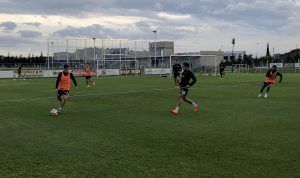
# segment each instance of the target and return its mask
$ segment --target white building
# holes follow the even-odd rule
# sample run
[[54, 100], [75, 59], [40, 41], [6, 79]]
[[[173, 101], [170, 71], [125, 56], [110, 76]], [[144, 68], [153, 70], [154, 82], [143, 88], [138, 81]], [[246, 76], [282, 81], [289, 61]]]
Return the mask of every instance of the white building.
[[235, 60], [236, 58], [236, 60], [240, 58], [243, 60], [244, 60], [244, 56], [246, 53], [246, 51], [232, 51], [234, 52], [230, 51], [226, 51], [225, 53], [224, 51], [224, 59], [226, 60], [230, 60], [232, 57], [233, 55]]

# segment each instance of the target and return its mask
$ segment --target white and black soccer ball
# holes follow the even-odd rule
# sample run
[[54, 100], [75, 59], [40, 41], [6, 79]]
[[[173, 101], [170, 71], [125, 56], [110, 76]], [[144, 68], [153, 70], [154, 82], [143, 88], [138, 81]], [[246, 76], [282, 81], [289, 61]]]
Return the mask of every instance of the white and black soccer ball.
[[57, 116], [58, 114], [58, 110], [57, 109], [53, 109], [50, 111], [50, 115], [53, 116]]

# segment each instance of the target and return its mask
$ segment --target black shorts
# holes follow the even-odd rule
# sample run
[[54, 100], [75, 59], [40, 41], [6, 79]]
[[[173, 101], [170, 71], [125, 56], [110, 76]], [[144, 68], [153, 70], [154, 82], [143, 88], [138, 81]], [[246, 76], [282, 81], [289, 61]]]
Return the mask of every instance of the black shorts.
[[65, 95], [69, 95], [70, 94], [69, 90], [58, 90], [57, 95], [58, 98], [60, 98]]
[[180, 91], [180, 95], [183, 96], [187, 96], [188, 94], [189, 88], [185, 87], [181, 87], [179, 93]]
[[275, 83], [268, 82], [264, 82], [264, 85], [265, 87], [269, 86], [273, 86], [274, 84]]
[[180, 76], [180, 72], [176, 72], [173, 74], [175, 79]]
[[86, 76], [86, 80], [90, 80], [91, 78], [91, 76]]

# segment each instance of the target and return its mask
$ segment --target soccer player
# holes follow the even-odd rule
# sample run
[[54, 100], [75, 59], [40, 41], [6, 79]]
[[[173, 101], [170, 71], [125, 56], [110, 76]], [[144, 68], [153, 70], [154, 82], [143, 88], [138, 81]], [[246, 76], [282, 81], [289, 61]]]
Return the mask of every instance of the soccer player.
[[[269, 70], [266, 75], [266, 80], [265, 78], [264, 84], [259, 95], [257, 96], [260, 97], [264, 96], [266, 99], [268, 96], [268, 94], [272, 86], [275, 85], [277, 76], [280, 76], [280, 80], [279, 83], [283, 82], [282, 81], [282, 77], [283, 78], [282, 74], [277, 71], [277, 66], [275, 65], [271, 67], [273, 68]], [[267, 89], [267, 90], [265, 93], [264, 91], [266, 87]]]
[[194, 75], [189, 69], [189, 64], [187, 63], [183, 63], [182, 68], [183, 68], [183, 72], [181, 78], [181, 82], [179, 83], [180, 87], [180, 96], [179, 96], [177, 101], [177, 105], [175, 109], [171, 110], [171, 113], [176, 114], [180, 113], [179, 112], [179, 109], [182, 102], [183, 101], [193, 106], [195, 112], [198, 112], [199, 110], [199, 106], [194, 102], [188, 99], [188, 94], [189, 88], [195, 84], [197, 80], [196, 79]]
[[182, 68], [180, 64], [174, 64], [173, 66], [173, 70], [172, 71], [175, 83], [175, 87], [178, 88], [179, 86], [179, 82], [180, 74], [182, 70]]
[[223, 60], [220, 64], [220, 79], [223, 79], [223, 76], [225, 76], [225, 63], [224, 65]]
[[71, 86], [71, 79], [77, 89], [77, 83], [75, 78], [73, 74], [69, 72], [69, 67], [68, 65], [64, 65], [64, 71], [60, 73], [59, 74], [57, 78], [56, 83], [57, 98], [60, 102], [60, 105], [58, 109], [58, 112], [61, 113], [64, 106], [69, 98], [69, 94]]
[[18, 76], [19, 79], [21, 77], [22, 67], [21, 65], [20, 65], [17, 70]]
[[92, 83], [95, 88], [95, 82], [91, 80], [92, 74], [91, 76], [92, 71], [91, 67], [87, 64], [85, 69], [85, 73], [87, 88], [91, 87], [90, 86], [89, 83]]

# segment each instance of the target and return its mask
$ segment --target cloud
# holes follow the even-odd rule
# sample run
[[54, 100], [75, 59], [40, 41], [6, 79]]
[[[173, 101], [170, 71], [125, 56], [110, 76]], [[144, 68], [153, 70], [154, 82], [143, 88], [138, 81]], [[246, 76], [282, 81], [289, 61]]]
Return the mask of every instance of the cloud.
[[22, 31], [18, 31], [18, 32], [22, 38], [35, 38], [42, 37], [42, 33], [40, 32], [33, 31], [29, 30], [20, 30]]
[[36, 41], [32, 39], [28, 39], [22, 38], [16, 36], [8, 35], [4, 36], [0, 36], [0, 47], [4, 48], [20, 46], [25, 45], [36, 43]]
[[4, 22], [0, 24], [0, 28], [1, 26], [3, 28], [5, 32], [10, 32], [16, 29], [17, 25], [16, 23], [12, 22]]
[[[262, 30], [270, 30], [280, 32], [281, 26], [290, 25], [288, 19], [293, 18], [297, 18], [300, 24], [299, 14], [300, 8], [298, 0], [220, 0], [216, 1], [202, 0], [191, 0], [187, 1], [177, 0], [132, 0], [128, 1], [120, 0], [88, 0], [84, 1], [78, 0], [66, 0], [62, 1], [58, 0], [46, 1], [26, 0], [26, 3], [22, 0], [5, 0], [0, 7], [0, 11], [4, 13], [17, 14], [35, 14], [47, 16], [48, 15], [54, 15], [71, 16], [79, 18], [85, 18], [90, 16], [99, 15], [130, 16], [148, 17], [160, 20], [165, 18], [175, 20], [186, 19], [190, 17], [200, 20], [205, 19], [218, 19], [219, 21], [237, 23], [242, 22], [254, 28], [259, 28]], [[27, 6], [20, 6], [21, 3]]]
[[105, 38], [109, 35], [114, 33], [114, 31], [103, 27], [104, 26], [94, 24], [94, 25], [89, 26], [85, 27], [74, 28], [76, 27], [69, 26], [62, 30], [59, 30], [53, 33], [52, 36], [65, 37], [83, 37], [90, 38], [94, 37], [99, 38]]
[[70, 26], [65, 28], [66, 29], [59, 30], [53, 33], [52, 36], [61, 37], [69, 37], [86, 38], [90, 38], [94, 37], [102, 39], [121, 39], [142, 40], [148, 40], [153, 39], [154, 35], [152, 31], [159, 25], [158, 31], [158, 35], [161, 40], [174, 40], [182, 38], [191, 34], [195, 35], [199, 29], [196, 27], [184, 26], [186, 27], [178, 26], [161, 26], [163, 22], [149, 21], [141, 21], [130, 25], [117, 28], [110, 28], [97, 24], [91, 25], [91, 26], [75, 28]]
[[[64, 37], [79, 37], [116, 38], [120, 38], [153, 40], [154, 36], [152, 32], [153, 28], [158, 29], [158, 40], [175, 40], [187, 46], [195, 46], [195, 48], [211, 47], [211, 50], [218, 49], [220, 45], [228, 42], [228, 48], [230, 48], [230, 41], [233, 37], [237, 38], [241, 45], [248, 44], [250, 50], [256, 51], [255, 41], [276, 41], [284, 39], [289, 39], [291, 44], [295, 45], [299, 41], [300, 31], [296, 29], [300, 29], [300, 0], [294, 0], [194, 0], [131, 0], [127, 1], [121, 0], [53, 0], [49, 1], [43, 0], [38, 1], [34, 0], [0, 0], [1, 4], [0, 8], [1, 16], [6, 14], [15, 15], [17, 18], [8, 18], [12, 23], [19, 24], [12, 30], [19, 31], [33, 30], [33, 27], [39, 27], [39, 31], [43, 32], [44, 36], [48, 35]], [[39, 32], [19, 32], [20, 38], [41, 38], [42, 34]], [[18, 15], [24, 17], [26, 14], [33, 18], [18, 18]], [[293, 48], [286, 45], [279, 48]], [[10, 28], [1, 26], [4, 30]], [[34, 18], [35, 15], [40, 18]]]
[[37, 27], [38, 29], [41, 25], [41, 23], [37, 22], [28, 22], [26, 23], [22, 23], [29, 26]]
[[171, 14], [163, 12], [161, 12], [157, 14], [159, 15], [157, 16], [171, 20], [187, 20], [191, 18], [191, 15], [183, 15]]

